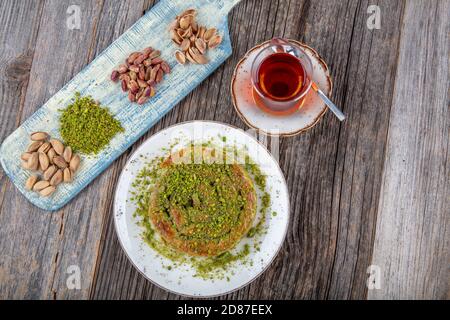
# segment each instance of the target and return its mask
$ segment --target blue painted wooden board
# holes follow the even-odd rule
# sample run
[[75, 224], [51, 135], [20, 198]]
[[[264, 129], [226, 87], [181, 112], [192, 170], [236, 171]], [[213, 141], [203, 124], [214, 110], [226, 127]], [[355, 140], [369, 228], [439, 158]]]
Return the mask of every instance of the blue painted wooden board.
[[[4, 141], [0, 149], [0, 161], [6, 173], [21, 193], [32, 203], [42, 209], [52, 211], [60, 209], [73, 198], [158, 121], [227, 59], [232, 54], [226, 15], [239, 0], [162, 0], [147, 13], [48, 101]], [[59, 130], [59, 111], [68, 105], [77, 91], [83, 95], [90, 95], [104, 106], [108, 107], [125, 129], [125, 133], [115, 137], [106, 149], [96, 156], [82, 156], [82, 163], [73, 183], [60, 185], [56, 193], [48, 198], [44, 198], [33, 192], [27, 191], [24, 187], [26, 180], [32, 173], [21, 168], [20, 157], [30, 143], [29, 136], [31, 132], [42, 131], [49, 132], [52, 137], [60, 139]], [[141, 50], [148, 46], [161, 50], [163, 58], [170, 64], [172, 71], [157, 88], [157, 93], [144, 107], [128, 102], [128, 95], [122, 91], [119, 84], [111, 82], [110, 77], [112, 70], [122, 63], [131, 52]], [[198, 22], [208, 27], [216, 27], [223, 38], [222, 44], [214, 50], [209, 50], [207, 54], [210, 61], [207, 65], [177, 65], [174, 54], [177, 47], [170, 39], [168, 27], [176, 15], [189, 8], [198, 9]]]

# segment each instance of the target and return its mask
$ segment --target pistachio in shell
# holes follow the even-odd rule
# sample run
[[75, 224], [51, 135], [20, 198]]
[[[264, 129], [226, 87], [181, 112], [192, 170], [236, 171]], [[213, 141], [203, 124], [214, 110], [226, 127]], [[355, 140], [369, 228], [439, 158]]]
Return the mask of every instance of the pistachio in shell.
[[31, 153], [35, 152], [42, 146], [43, 142], [44, 141], [34, 141], [36, 142], [32, 142], [29, 146], [27, 150], [27, 152]]
[[49, 135], [45, 132], [33, 132], [30, 137], [32, 141], [44, 141], [48, 139]]
[[56, 156], [53, 160], [54, 164], [61, 169], [66, 169], [64, 168], [68, 167], [68, 165], [67, 163], [62, 156]]
[[73, 174], [70, 168], [65, 168], [63, 174], [63, 181], [66, 183], [71, 183], [73, 180]]
[[51, 165], [44, 173], [43, 175], [43, 179], [46, 181], [50, 181], [50, 180], [56, 172], [58, 170], [56, 166], [55, 165]]
[[53, 163], [54, 156], [55, 157], [57, 156], [56, 152], [52, 147], [47, 153], [47, 155], [49, 159], [50, 164], [54, 164]]
[[46, 142], [42, 144], [37, 151], [39, 152], [46, 153], [51, 149], [51, 144], [48, 142]]
[[43, 152], [39, 152], [38, 154], [39, 160], [39, 164], [41, 171], [45, 172], [48, 168], [50, 164], [48, 156], [44, 153]]
[[29, 170], [37, 171], [39, 167], [39, 154], [36, 152], [34, 152], [30, 157], [27, 163], [28, 165]]
[[72, 159], [69, 166], [73, 173], [75, 173], [79, 168], [81, 160], [79, 156], [80, 155], [75, 154], [72, 158]]
[[40, 191], [50, 186], [50, 183], [47, 181], [40, 181], [36, 183], [35, 183], [33, 187], [33, 191], [39, 192]]
[[31, 156], [31, 153], [27, 152], [23, 153], [21, 156], [21, 160], [26, 161], [28, 161]]
[[63, 156], [64, 160], [68, 163], [70, 163], [71, 157], [72, 159], [73, 152], [71, 147], [69, 146], [68, 146], [64, 149]]
[[53, 176], [50, 181], [50, 185], [55, 187], [62, 183], [63, 179], [63, 171], [61, 170], [57, 170], [55, 174]]

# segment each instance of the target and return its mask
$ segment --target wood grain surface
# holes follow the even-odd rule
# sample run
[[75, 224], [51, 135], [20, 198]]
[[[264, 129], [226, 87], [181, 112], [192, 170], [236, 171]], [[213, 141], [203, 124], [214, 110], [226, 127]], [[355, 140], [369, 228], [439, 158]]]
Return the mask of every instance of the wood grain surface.
[[[180, 299], [145, 280], [131, 265], [121, 248], [114, 230], [112, 210], [113, 193], [120, 173], [129, 155], [148, 137], [172, 124], [195, 119], [216, 120], [247, 129], [232, 107], [229, 86], [234, 66], [251, 47], [274, 36], [298, 39], [316, 49], [328, 63], [334, 82], [333, 99], [347, 115], [347, 121], [340, 123], [329, 113], [311, 130], [299, 136], [281, 139], [279, 160], [291, 194], [291, 222], [285, 244], [271, 267], [252, 284], [221, 299], [316, 299], [449, 298], [449, 211], [449, 40], [450, 2], [445, 0], [338, 0], [243, 0], [229, 15], [233, 56], [177, 106], [75, 199], [60, 211], [51, 214], [33, 207], [17, 191], [0, 169], [0, 298], [65, 299]], [[0, 2], [0, 97], [1, 101], [0, 136], [1, 141], [150, 8], [155, 0], [129, 0], [21, 1], [6, 0]], [[67, 7], [78, 4], [82, 14], [80, 31], [66, 28]], [[367, 290], [368, 267], [373, 264], [379, 266], [382, 273], [381, 289]], [[77, 265], [81, 272], [81, 290], [69, 290], [66, 284], [68, 266]], [[381, 10], [381, 29], [367, 29], [368, 5], [377, 4]]]

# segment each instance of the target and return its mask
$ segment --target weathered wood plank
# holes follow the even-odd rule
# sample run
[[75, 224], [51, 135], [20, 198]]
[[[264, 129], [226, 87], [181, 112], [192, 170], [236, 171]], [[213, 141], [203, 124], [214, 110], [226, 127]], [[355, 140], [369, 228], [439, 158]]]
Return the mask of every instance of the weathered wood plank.
[[[118, 172], [112, 167], [63, 210], [55, 213], [44, 213], [26, 202], [11, 185], [6, 188], [0, 215], [1, 230], [0, 245], [3, 259], [2, 278], [1, 285], [6, 289], [1, 291], [5, 297], [16, 298], [86, 298], [92, 281], [105, 213], [110, 212], [112, 182], [111, 175], [117, 176]], [[73, 2], [47, 1], [43, 9], [41, 23], [27, 92], [22, 120], [26, 118], [77, 73], [142, 14], [142, 2], [79, 1]], [[66, 28], [67, 8], [72, 4], [79, 5], [81, 12], [81, 30], [70, 30]], [[79, 266], [81, 273], [81, 290], [68, 290], [66, 284], [67, 268], [72, 265]]]
[[[301, 136], [281, 140], [281, 164], [291, 192], [292, 218], [287, 240], [281, 253], [267, 272], [251, 285], [223, 298], [245, 299], [260, 298], [364, 298], [366, 294], [365, 282], [366, 278], [365, 269], [370, 262], [377, 203], [390, 107], [403, 2], [384, 1], [380, 5], [389, 15], [383, 16], [384, 29], [373, 32], [366, 29], [368, 2], [350, 1], [256, 1], [247, 0], [238, 5], [230, 16], [231, 34], [234, 52], [232, 58], [161, 121], [148, 135], [179, 121], [198, 119], [213, 119], [246, 128], [232, 109], [228, 86], [234, 66], [242, 55], [255, 44], [274, 36], [285, 36], [302, 40], [319, 50], [329, 63], [335, 82], [334, 100], [349, 114], [349, 120], [341, 126], [331, 115], [327, 115], [316, 128]], [[176, 299], [180, 298], [152, 285], [136, 272], [125, 257], [118, 242], [110, 220], [98, 273], [104, 276], [97, 281], [92, 298], [109, 298]]]
[[450, 243], [450, 223], [449, 219], [450, 207], [450, 170], [449, 145], [450, 111], [449, 106], [450, 96], [449, 51], [450, 3], [446, 1], [406, 1], [404, 21], [401, 38], [401, 47], [395, 84], [395, 93], [391, 114], [384, 173], [378, 211], [377, 230], [373, 261], [381, 270], [381, 289], [369, 291], [369, 299], [448, 299], [450, 291], [449, 279]]

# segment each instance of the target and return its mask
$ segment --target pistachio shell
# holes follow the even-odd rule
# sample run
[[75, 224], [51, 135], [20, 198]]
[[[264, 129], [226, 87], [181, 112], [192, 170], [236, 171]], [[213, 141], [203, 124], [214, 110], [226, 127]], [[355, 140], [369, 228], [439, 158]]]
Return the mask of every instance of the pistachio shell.
[[162, 53], [158, 50], [153, 51], [149, 56], [149, 59], [153, 59], [159, 57], [161, 54]]
[[162, 69], [159, 69], [156, 77], [156, 83], [160, 83], [162, 81], [164, 73]]
[[170, 31], [171, 37], [171, 38], [176, 44], [180, 45], [182, 41], [182, 39], [178, 33], [177, 30], [179, 29], [173, 29]]
[[190, 47], [190, 40], [188, 39], [184, 39], [181, 44], [180, 47], [181, 50], [183, 51], [187, 51]]
[[137, 102], [140, 106], [141, 105], [145, 104], [148, 100], [149, 98], [145, 96], [143, 96], [139, 98]]
[[179, 51], [176, 51], [175, 54], [175, 60], [176, 58], [179, 64], [185, 64], [186, 62], [186, 57], [183, 52]]
[[197, 38], [195, 41], [195, 45], [197, 49], [198, 49], [201, 54], [205, 54], [206, 50], [206, 44], [204, 40], [200, 38]]
[[187, 15], [191, 15], [195, 17], [197, 13], [197, 11], [196, 10], [191, 8], [192, 9], [188, 9], [182, 12], [179, 16], [180, 18]]
[[185, 56], [187, 60], [188, 60], [192, 63], [197, 64], [197, 62], [192, 58], [190, 53], [188, 52], [190, 51], [186, 52]]
[[134, 72], [135, 74], [139, 73], [139, 67], [135, 65], [133, 65], [129, 67], [130, 71]]
[[21, 160], [26, 161], [28, 161], [31, 156], [31, 153], [27, 152], [23, 153], [21, 156]]
[[[131, 80], [137, 80], [137, 73], [133, 71], [130, 71], [129, 74], [129, 79], [125, 81], [127, 81], [127, 85]], [[128, 86], [129, 88], [129, 85]]]
[[47, 153], [47, 155], [49, 159], [50, 164], [53, 164], [53, 158], [57, 155], [55, 150], [52, 147]]
[[28, 161], [23, 161], [22, 159], [21, 163], [21, 167], [26, 170], [31, 170], [28, 164]]
[[182, 39], [186, 38], [190, 38], [193, 34], [192, 28], [190, 27], [186, 28], [188, 29], [181, 29], [181, 28], [177, 30], [177, 32], [178, 36]]
[[47, 181], [40, 181], [36, 183], [35, 183], [33, 187], [33, 191], [37, 191], [38, 192], [48, 187], [49, 185], [50, 187], [50, 183]]

